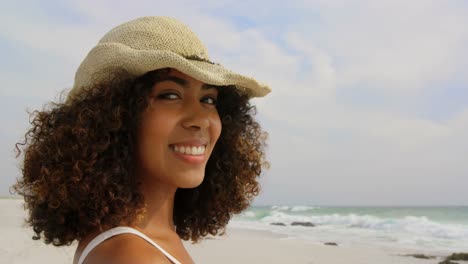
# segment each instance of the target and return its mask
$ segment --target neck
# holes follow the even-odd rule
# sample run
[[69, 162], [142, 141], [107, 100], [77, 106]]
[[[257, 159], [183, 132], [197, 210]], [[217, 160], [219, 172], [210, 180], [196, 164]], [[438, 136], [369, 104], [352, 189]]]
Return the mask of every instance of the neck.
[[144, 196], [146, 205], [145, 207], [146, 211], [142, 219], [134, 226], [150, 236], [160, 236], [163, 234], [170, 234], [175, 232], [173, 218], [174, 201], [177, 188], [163, 183], [162, 182], [151, 184], [142, 184], [141, 190]]

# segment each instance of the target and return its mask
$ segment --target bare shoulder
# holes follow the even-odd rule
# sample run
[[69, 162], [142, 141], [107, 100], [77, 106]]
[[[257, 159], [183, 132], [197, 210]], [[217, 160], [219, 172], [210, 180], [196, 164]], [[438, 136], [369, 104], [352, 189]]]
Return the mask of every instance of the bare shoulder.
[[85, 261], [84, 264], [101, 264], [105, 263], [124, 264], [132, 263], [149, 264], [168, 264], [172, 263], [164, 256], [164, 254], [155, 248], [143, 239], [137, 236], [130, 234], [122, 234], [108, 239], [100, 244], [90, 252]]

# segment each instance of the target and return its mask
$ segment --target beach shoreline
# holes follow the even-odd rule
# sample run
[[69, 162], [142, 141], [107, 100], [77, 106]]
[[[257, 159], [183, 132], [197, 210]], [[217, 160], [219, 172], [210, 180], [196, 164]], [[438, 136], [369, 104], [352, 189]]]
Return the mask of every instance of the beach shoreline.
[[[350, 263], [413, 264], [424, 263], [428, 264], [439, 263], [445, 257], [454, 252], [449, 252], [402, 250], [397, 248], [380, 248], [349, 244], [327, 245], [303, 239], [293, 238], [266, 230], [257, 230], [228, 226], [225, 235], [205, 238], [200, 243], [183, 242], [196, 263], [212, 264], [217, 263], [298, 263], [303, 264], [322, 263], [333, 264]], [[56, 247], [32, 239], [33, 233], [31, 228], [25, 227], [23, 223], [25, 214], [20, 200], [5, 199], [0, 201], [0, 205], [3, 210], [0, 214], [0, 233], [0, 253], [3, 263], [23, 264], [28, 263], [72, 263], [76, 242], [70, 246]], [[434, 259], [420, 259], [406, 255], [410, 254], [423, 254], [437, 257]], [[461, 261], [457, 263], [467, 263]]]
[[[425, 251], [405, 250], [397, 248], [385, 248], [367, 247], [360, 245], [328, 245], [296, 238], [292, 238], [264, 230], [253, 230], [228, 227], [225, 236], [217, 237], [205, 240], [196, 245], [186, 244], [187, 248], [197, 263], [301, 263], [305, 264], [320, 263], [343, 264], [348, 263], [375, 263], [390, 264], [399, 263], [403, 264], [432, 263], [438, 263], [452, 252], [424, 250]], [[436, 257], [431, 259], [422, 259], [411, 256], [420, 254]]]

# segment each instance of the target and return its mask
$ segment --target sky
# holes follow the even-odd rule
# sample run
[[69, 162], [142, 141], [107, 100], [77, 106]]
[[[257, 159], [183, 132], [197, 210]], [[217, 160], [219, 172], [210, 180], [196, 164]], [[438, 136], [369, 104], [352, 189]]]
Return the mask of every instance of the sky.
[[252, 100], [258, 109], [257, 119], [269, 134], [267, 155], [272, 167], [261, 175], [261, 193], [253, 203], [259, 205], [468, 205], [468, 2], [452, 0], [442, 1], [420, 0], [349, 0], [233, 1], [229, 0], [181, 1], [53, 0], [47, 1], [1, 1], [0, 6], [0, 168], [0, 195], [9, 195], [9, 188], [20, 175], [13, 145], [22, 139], [28, 127], [28, 111], [41, 109], [45, 103], [58, 100], [62, 91], [72, 86], [75, 71], [88, 52], [107, 31], [119, 24], [138, 17], [153, 15], [172, 16], [187, 24], [207, 46], [211, 59], [230, 69], [256, 78], [270, 85], [273, 91], [268, 97]]

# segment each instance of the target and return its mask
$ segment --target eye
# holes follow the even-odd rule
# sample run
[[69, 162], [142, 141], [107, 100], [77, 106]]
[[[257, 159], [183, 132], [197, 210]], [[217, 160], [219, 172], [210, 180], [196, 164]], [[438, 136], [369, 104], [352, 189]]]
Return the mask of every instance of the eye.
[[212, 105], [216, 105], [217, 101], [217, 99], [215, 97], [211, 96], [206, 96], [202, 98], [201, 102]]
[[181, 98], [180, 95], [174, 92], [164, 92], [166, 93], [162, 93], [158, 95], [157, 96], [158, 99], [172, 100], [176, 100]]

